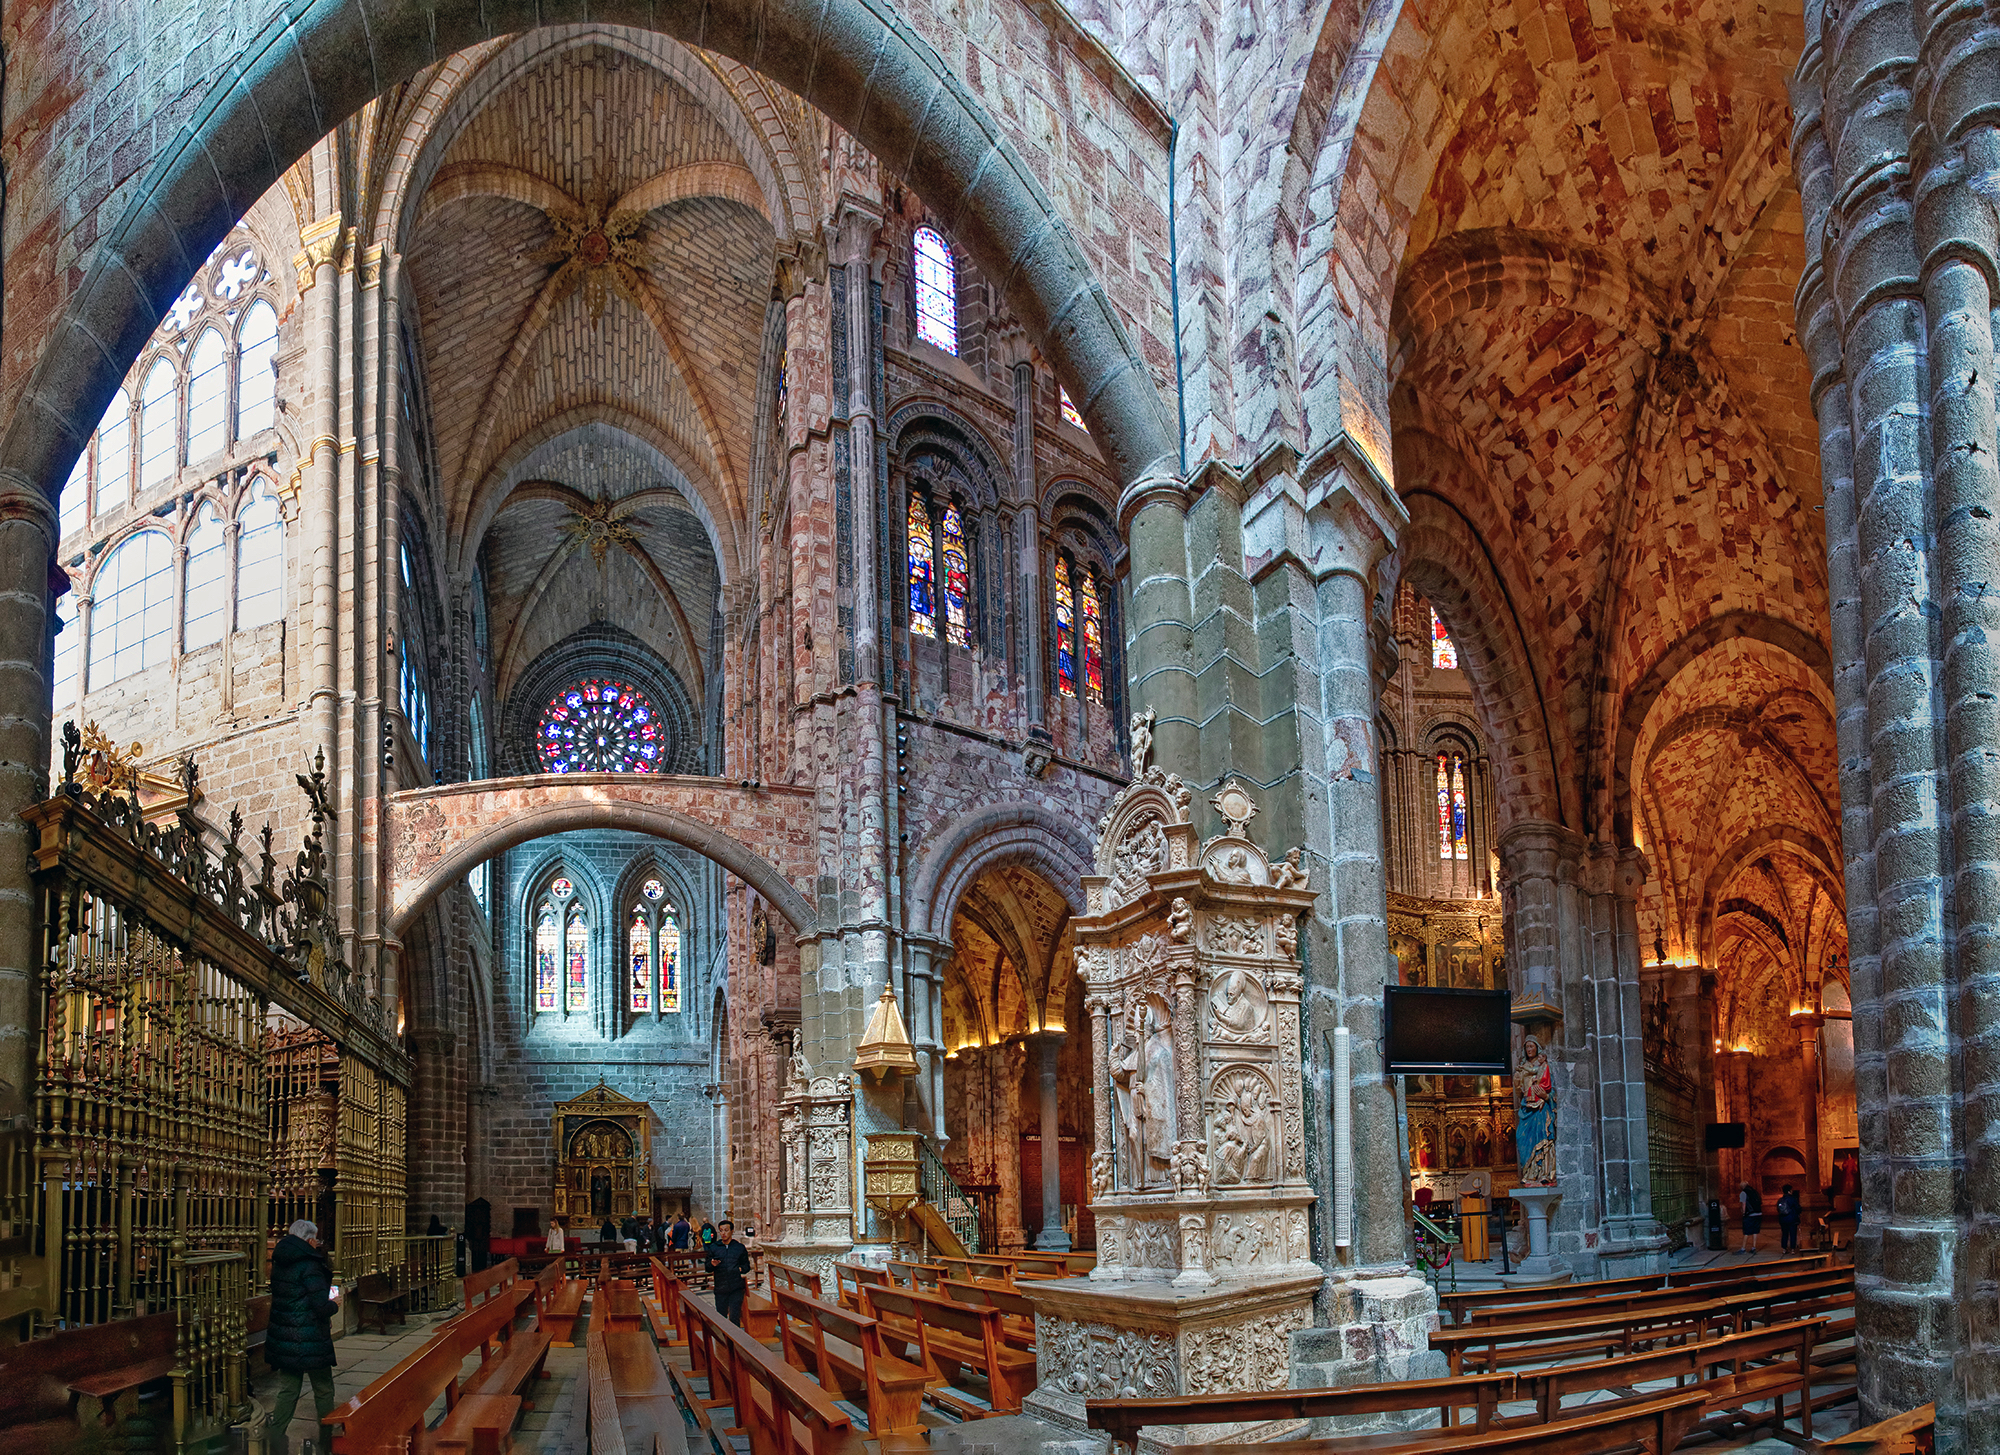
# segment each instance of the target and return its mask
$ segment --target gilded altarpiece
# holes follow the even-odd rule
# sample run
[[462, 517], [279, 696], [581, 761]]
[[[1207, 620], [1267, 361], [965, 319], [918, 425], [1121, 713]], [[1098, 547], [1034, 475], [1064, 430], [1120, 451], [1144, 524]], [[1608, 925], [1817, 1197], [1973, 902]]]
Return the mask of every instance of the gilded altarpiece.
[[559, 1157], [555, 1190], [555, 1212], [569, 1217], [571, 1229], [582, 1231], [606, 1217], [621, 1221], [627, 1217], [651, 1217], [650, 1107], [625, 1097], [601, 1083], [579, 1098], [555, 1104], [552, 1130]]
[[1093, 1087], [1095, 1132], [1090, 1191], [1099, 1259], [1089, 1278], [1036, 1284], [1028, 1293], [1036, 1305], [1041, 1386], [1030, 1399], [1031, 1411], [1071, 1429], [1080, 1427], [1085, 1399], [1279, 1388], [1288, 1383], [1288, 1334], [1309, 1324], [1322, 1273], [1310, 1254], [1301, 1053], [1299, 923], [1315, 899], [1296, 850], [1275, 864], [1246, 831], [1258, 808], [1233, 780], [1211, 801], [1228, 828], [1203, 843], [1190, 819], [1191, 792], [1178, 778], [1152, 767], [1118, 797], [1101, 823], [1094, 874], [1084, 879], [1089, 911], [1073, 923], [1094, 1063], [1106, 1070]]

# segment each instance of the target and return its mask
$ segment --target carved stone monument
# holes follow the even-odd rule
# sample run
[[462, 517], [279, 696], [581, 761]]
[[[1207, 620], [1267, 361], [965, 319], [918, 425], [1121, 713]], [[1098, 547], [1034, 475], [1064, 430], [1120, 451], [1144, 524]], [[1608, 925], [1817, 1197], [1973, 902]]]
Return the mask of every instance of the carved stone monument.
[[1101, 821], [1094, 876], [1085, 877], [1089, 912], [1074, 923], [1094, 1064], [1095, 1149], [1089, 1176], [1099, 1261], [1089, 1277], [1023, 1286], [1036, 1308], [1041, 1382], [1027, 1409], [1061, 1427], [1080, 1430], [1087, 1398], [1279, 1388], [1288, 1382], [1288, 1334], [1308, 1325], [1323, 1272], [1310, 1256], [1300, 1040], [1298, 921], [1315, 899], [1297, 855], [1274, 866], [1246, 831], [1257, 805], [1232, 779], [1211, 802], [1228, 827], [1208, 842], [1198, 842], [1185, 784], [1157, 767], [1144, 769]]
[[814, 1077], [796, 1038], [779, 1107], [779, 1133], [782, 1194], [777, 1236], [760, 1239], [760, 1243], [787, 1263], [819, 1271], [825, 1287], [832, 1288], [828, 1272], [833, 1261], [848, 1254], [855, 1236], [853, 1098], [852, 1079], [845, 1073], [831, 1077]]

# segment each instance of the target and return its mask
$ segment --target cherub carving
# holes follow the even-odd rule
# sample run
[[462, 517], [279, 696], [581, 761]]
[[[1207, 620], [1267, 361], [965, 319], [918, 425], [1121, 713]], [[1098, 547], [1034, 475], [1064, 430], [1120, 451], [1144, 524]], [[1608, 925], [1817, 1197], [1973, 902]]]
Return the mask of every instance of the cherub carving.
[[1191, 906], [1185, 897], [1176, 897], [1171, 904], [1168, 918], [1170, 939], [1178, 943], [1186, 943], [1191, 936], [1193, 925], [1193, 915]]
[[1302, 861], [1302, 848], [1295, 847], [1288, 852], [1285, 858], [1273, 871], [1273, 886], [1280, 889], [1306, 889], [1309, 883], [1309, 871]]
[[1298, 941], [1298, 927], [1296, 919], [1290, 916], [1281, 916], [1276, 923], [1276, 941], [1280, 953], [1288, 956], [1296, 954]]

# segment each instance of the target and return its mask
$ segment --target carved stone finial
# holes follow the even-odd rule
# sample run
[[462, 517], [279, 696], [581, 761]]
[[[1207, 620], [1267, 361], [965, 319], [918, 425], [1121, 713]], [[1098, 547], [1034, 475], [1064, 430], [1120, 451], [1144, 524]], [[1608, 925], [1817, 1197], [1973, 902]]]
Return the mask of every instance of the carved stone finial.
[[1211, 800], [1211, 805], [1227, 824], [1229, 836], [1245, 837], [1248, 824], [1259, 812], [1257, 805], [1237, 779], [1233, 775]]

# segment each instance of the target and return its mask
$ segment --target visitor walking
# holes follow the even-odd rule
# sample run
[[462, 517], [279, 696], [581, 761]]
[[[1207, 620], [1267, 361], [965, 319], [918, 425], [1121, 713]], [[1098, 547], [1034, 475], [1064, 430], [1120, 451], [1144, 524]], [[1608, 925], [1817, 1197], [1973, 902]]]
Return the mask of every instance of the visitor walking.
[[733, 1223], [725, 1218], [716, 1232], [716, 1241], [706, 1247], [705, 1261], [713, 1277], [715, 1305], [718, 1312], [741, 1327], [751, 1259], [748, 1249], [733, 1239]]
[[670, 1235], [671, 1249], [677, 1252], [685, 1252], [689, 1249], [693, 1231], [684, 1211], [676, 1214]]
[[1798, 1232], [1801, 1213], [1801, 1199], [1794, 1186], [1786, 1184], [1776, 1205], [1781, 1235], [1781, 1251], [1797, 1251], [1799, 1246]]
[[706, 1249], [716, 1241], [717, 1231], [714, 1225], [705, 1219], [701, 1224], [700, 1233], [700, 1240], [703, 1248]]
[[287, 1433], [306, 1378], [311, 1380], [315, 1408], [322, 1423], [336, 1405], [332, 1369], [336, 1361], [330, 1323], [338, 1305], [329, 1256], [320, 1248], [317, 1225], [307, 1220], [295, 1221], [273, 1250], [271, 1269], [271, 1307], [264, 1351], [267, 1363], [280, 1374], [280, 1384], [272, 1415], [270, 1448], [273, 1455], [288, 1455]]
[[1748, 1183], [1743, 1183], [1739, 1191], [1739, 1203], [1741, 1210], [1742, 1251], [1748, 1253], [1757, 1252], [1763, 1212], [1761, 1194]]

